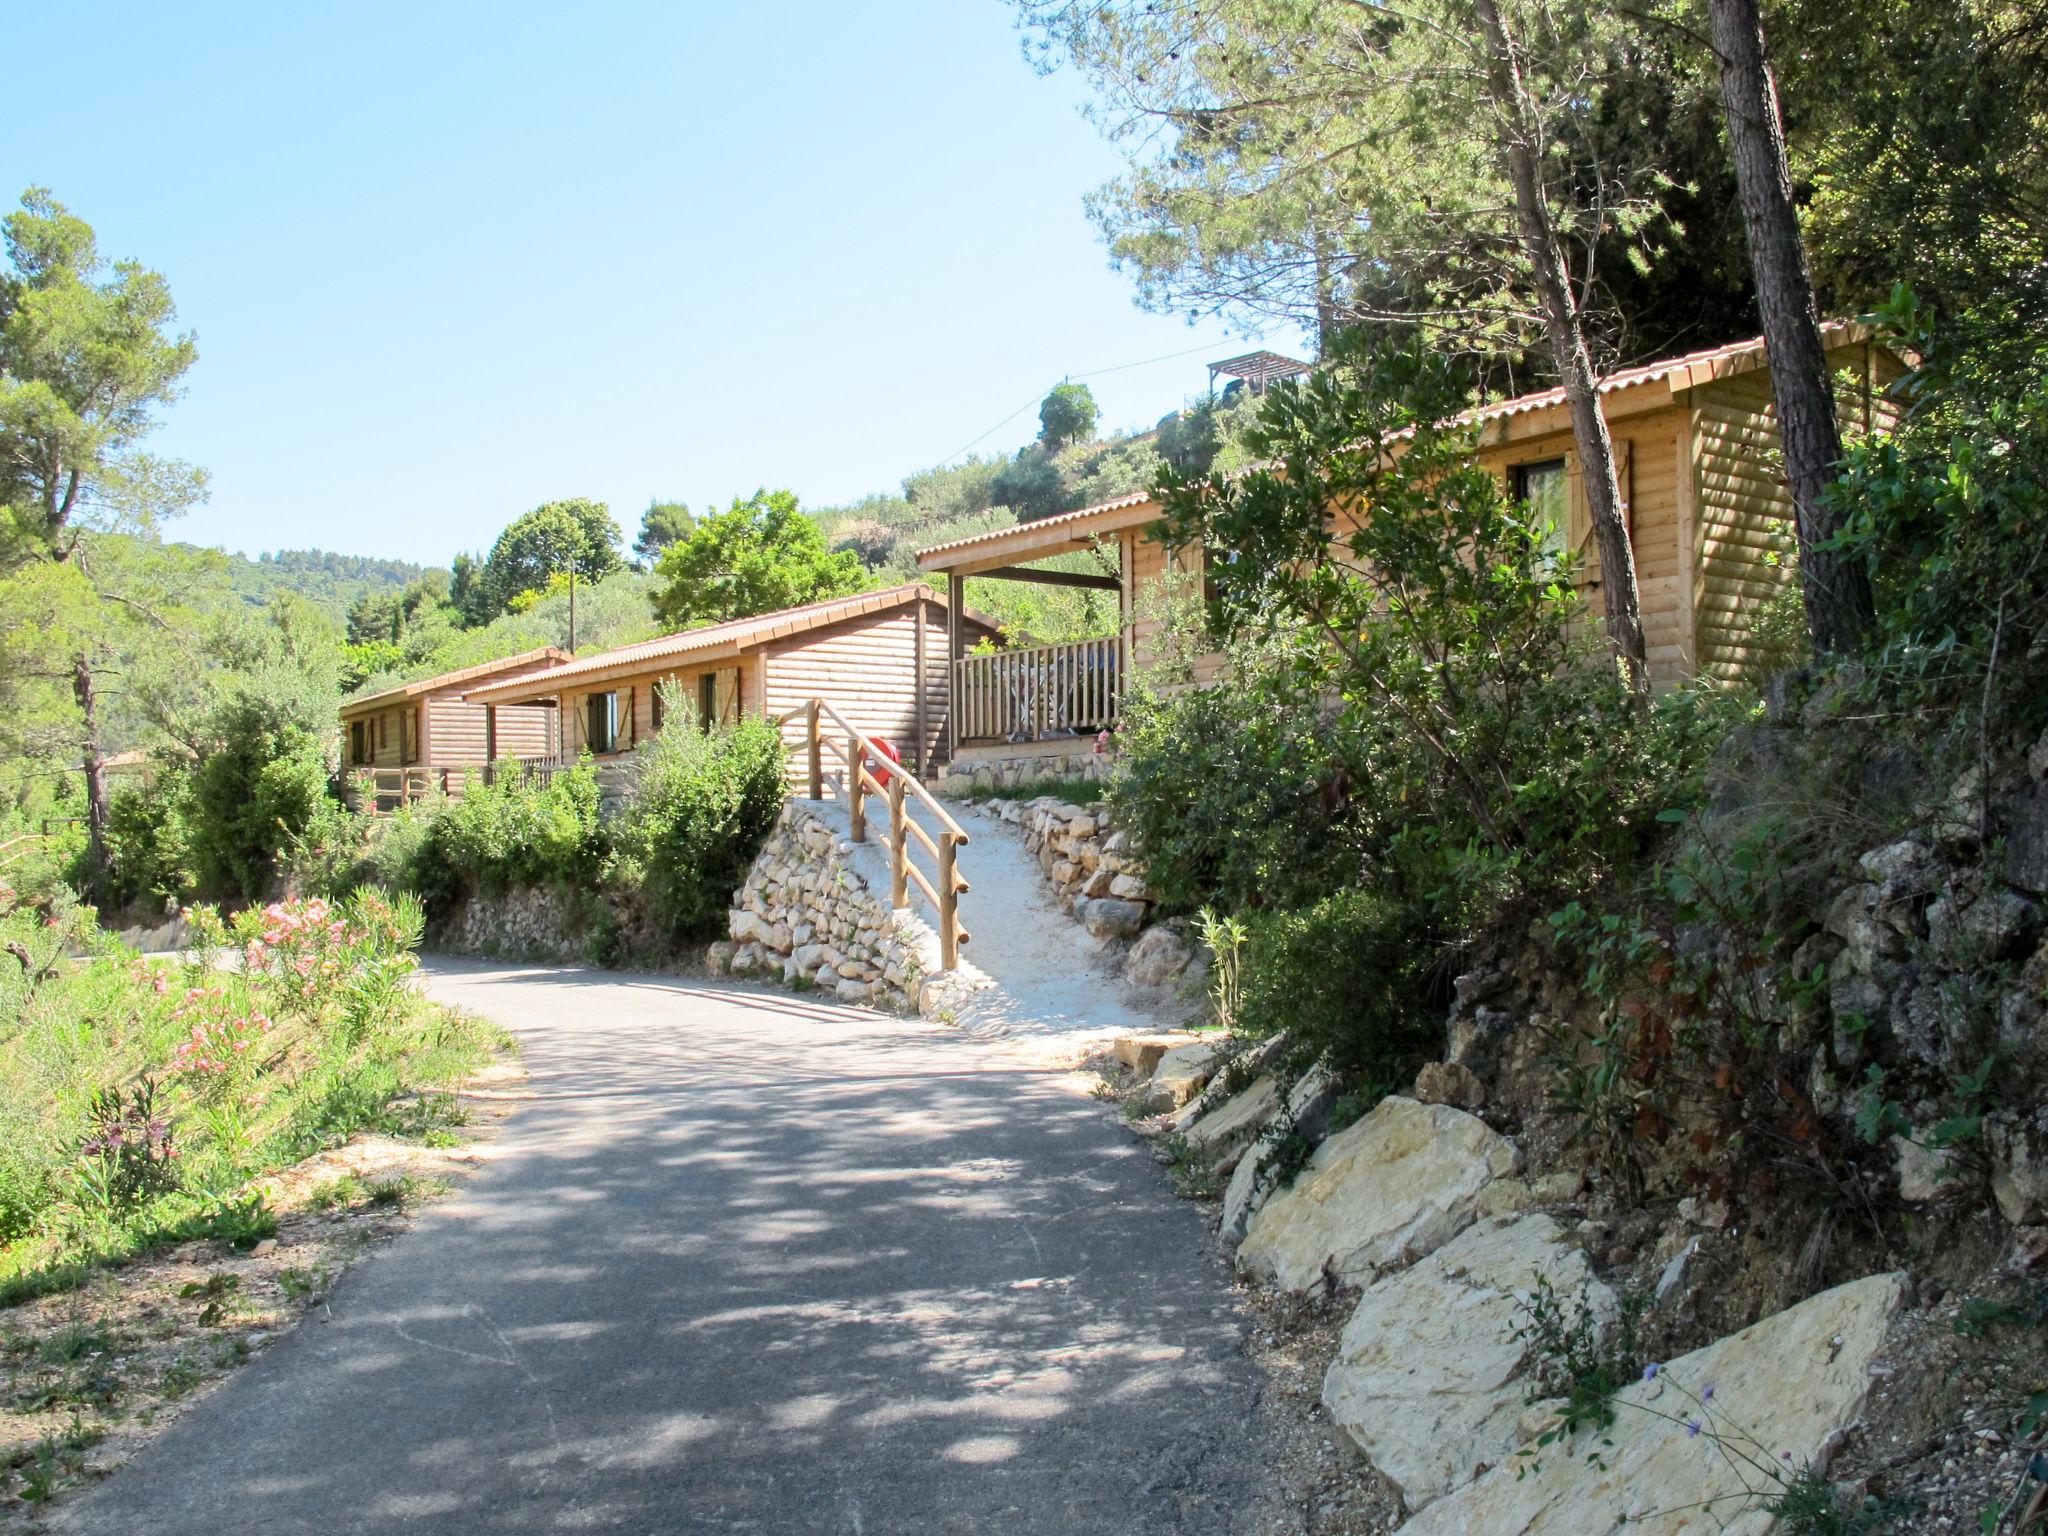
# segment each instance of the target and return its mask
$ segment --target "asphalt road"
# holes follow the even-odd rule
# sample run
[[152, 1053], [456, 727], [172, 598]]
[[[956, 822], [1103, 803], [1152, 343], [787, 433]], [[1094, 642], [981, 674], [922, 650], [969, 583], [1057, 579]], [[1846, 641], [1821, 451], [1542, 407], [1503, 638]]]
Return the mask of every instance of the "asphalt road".
[[1251, 1528], [1265, 1488], [1254, 1369], [1242, 1356], [1224, 1271], [1194, 1209], [1171, 1198], [1162, 1171], [1101, 1107], [996, 1042], [738, 984], [433, 961], [433, 995], [489, 1014], [522, 1038], [535, 1098], [508, 1123], [483, 1173], [341, 1279], [326, 1304], [60, 1518], [59, 1529], [116, 1536], [242, 1536], [246, 1533], [725, 1532], [1224, 1533]]

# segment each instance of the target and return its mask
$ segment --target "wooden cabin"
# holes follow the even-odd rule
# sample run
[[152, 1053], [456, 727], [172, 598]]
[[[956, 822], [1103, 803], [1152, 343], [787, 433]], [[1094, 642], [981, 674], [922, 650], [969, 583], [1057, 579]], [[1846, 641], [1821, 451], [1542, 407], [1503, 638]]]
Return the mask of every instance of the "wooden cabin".
[[[1791, 499], [1784, 480], [1765, 348], [1757, 339], [1616, 372], [1599, 384], [1632, 534], [1653, 685], [1667, 687], [1693, 678], [1733, 682], [1754, 654], [1760, 610], [1794, 577]], [[957, 602], [967, 576], [1116, 587], [1120, 595], [1121, 630], [1111, 638], [976, 657], [954, 649], [954, 699], [962, 733], [952, 745], [959, 764], [1008, 762], [1031, 754], [1058, 761], [1054, 773], [1080, 768], [1071, 744], [1116, 723], [1124, 678], [1161, 660], [1165, 599], [1173, 572], [1199, 592], [1201, 549], [1169, 549], [1157, 535], [1162, 509], [1147, 493], [1137, 495], [921, 550], [919, 568], [945, 577]], [[1476, 408], [1480, 459], [1538, 514], [1547, 517], [1568, 549], [1580, 554], [1578, 586], [1596, 613], [1601, 608], [1598, 564], [1563, 390], [1553, 389]], [[1886, 417], [1885, 391], [1905, 367], [1865, 325], [1834, 324], [1823, 330], [1846, 431], [1868, 430]], [[1115, 563], [1115, 578], [1033, 568], [1032, 562], [1091, 548]], [[1223, 659], [1212, 654], [1194, 659], [1197, 682], [1214, 677]]]
[[[579, 658], [514, 679], [471, 686], [465, 696], [472, 706], [488, 710], [553, 702], [563, 724], [557, 760], [571, 762], [586, 752], [600, 764], [623, 760], [666, 724], [660, 683], [671, 683], [693, 707], [692, 719], [728, 721], [743, 715], [784, 715], [819, 696], [862, 731], [894, 743], [917, 772], [928, 771], [948, 740], [948, 643], [969, 647], [998, 637], [994, 623], [964, 611], [952, 625], [945, 601], [924, 581], [715, 624]], [[783, 726], [794, 756], [801, 756], [802, 721]]]
[[551, 760], [559, 744], [554, 711], [537, 707], [505, 712], [498, 718], [496, 744], [490, 740], [486, 710], [463, 700], [464, 689], [489, 681], [504, 680], [547, 669], [569, 659], [567, 652], [548, 646], [345, 701], [339, 710], [344, 776], [373, 792], [372, 803], [382, 810], [435, 791], [460, 795], [466, 771], [507, 756]]

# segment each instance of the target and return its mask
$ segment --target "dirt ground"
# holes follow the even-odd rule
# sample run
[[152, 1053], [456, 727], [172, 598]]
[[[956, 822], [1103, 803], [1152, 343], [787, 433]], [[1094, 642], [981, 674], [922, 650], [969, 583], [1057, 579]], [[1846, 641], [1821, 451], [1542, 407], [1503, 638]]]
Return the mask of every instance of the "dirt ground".
[[379, 1135], [361, 1136], [258, 1183], [278, 1221], [277, 1234], [245, 1253], [215, 1241], [187, 1243], [132, 1263], [97, 1270], [83, 1288], [0, 1310], [0, 1529], [35, 1530], [52, 1504], [116, 1468], [232, 1373], [318, 1307], [339, 1274], [364, 1253], [406, 1228], [418, 1206], [450, 1191], [489, 1157], [495, 1129], [524, 1096], [524, 1068], [508, 1053], [459, 1091], [460, 1124], [447, 1145], [430, 1145]]

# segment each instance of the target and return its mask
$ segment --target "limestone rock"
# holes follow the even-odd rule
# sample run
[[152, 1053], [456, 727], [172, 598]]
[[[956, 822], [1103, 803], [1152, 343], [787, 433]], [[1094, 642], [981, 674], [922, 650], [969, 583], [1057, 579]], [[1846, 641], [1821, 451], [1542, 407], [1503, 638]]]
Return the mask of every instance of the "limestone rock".
[[1149, 901], [1151, 893], [1145, 882], [1140, 876], [1130, 873], [1120, 873], [1113, 878], [1110, 888], [1110, 895], [1116, 898], [1133, 901]]
[[1603, 1330], [1618, 1311], [1612, 1290], [1594, 1278], [1584, 1253], [1568, 1244], [1565, 1229], [1546, 1215], [1478, 1224], [1419, 1263], [1366, 1289], [1346, 1327], [1324, 1383], [1322, 1400], [1333, 1420], [1396, 1488], [1411, 1512], [1509, 1459], [1517, 1447], [1525, 1394], [1515, 1381], [1527, 1365], [1528, 1345], [1512, 1336], [1540, 1274], [1566, 1305], [1575, 1308], [1583, 1296]]
[[1218, 1235], [1225, 1241], [1239, 1241], [1245, 1235], [1249, 1222], [1271, 1192], [1272, 1181], [1268, 1176], [1272, 1165], [1265, 1142], [1256, 1142], [1240, 1156], [1224, 1190]]
[[1081, 921], [1089, 934], [1098, 939], [1122, 938], [1134, 935], [1143, 927], [1145, 909], [1141, 904], [1113, 897], [1084, 899], [1079, 910]]
[[1190, 1150], [1210, 1160], [1222, 1172], [1235, 1167], [1244, 1149], [1272, 1118], [1281, 1104], [1278, 1086], [1270, 1077], [1260, 1077], [1253, 1084], [1197, 1120], [1185, 1133]]
[[1901, 1198], [1909, 1201], [1925, 1202], [1968, 1187], [1958, 1176], [1961, 1170], [1955, 1150], [1933, 1148], [1919, 1141], [1895, 1135], [1892, 1139]]
[[1494, 1179], [1517, 1171], [1519, 1153], [1515, 1146], [1469, 1114], [1444, 1106], [1426, 1106], [1404, 1097], [1390, 1097], [1366, 1117], [1324, 1143], [1292, 1186], [1273, 1195], [1252, 1218], [1238, 1256], [1239, 1265], [1291, 1291], [1320, 1286], [1326, 1266], [1340, 1281], [1363, 1282], [1429, 1254], [1472, 1222], [1480, 1189]]
[[[1711, 1531], [1732, 1536], [1764, 1536], [1775, 1524], [1758, 1494], [1746, 1492], [1739, 1457], [1718, 1453], [1710, 1440], [1687, 1435], [1689, 1420], [1766, 1461], [1796, 1467], [1825, 1462], [1840, 1434], [1856, 1419], [1870, 1390], [1870, 1367], [1909, 1294], [1905, 1275], [1884, 1273], [1835, 1288], [1662, 1367], [1657, 1379], [1633, 1383], [1616, 1398], [1616, 1417], [1598, 1466], [1586, 1460], [1593, 1430], [1582, 1431], [1581, 1443], [1551, 1447], [1531, 1464], [1505, 1464], [1429, 1505], [1403, 1527], [1403, 1536], [1461, 1536], [1481, 1532], [1521, 1533], [1525, 1536], [1678, 1536]], [[1697, 1401], [1710, 1384], [1716, 1390], [1710, 1403]]]
[[730, 941], [717, 941], [707, 947], [705, 958], [706, 973], [714, 978], [723, 976], [727, 973], [732, 956], [737, 946]]
[[1170, 925], [1159, 924], [1146, 931], [1135, 943], [1126, 962], [1125, 973], [1127, 980], [1139, 986], [1164, 986], [1183, 973], [1193, 957], [1193, 947], [1183, 935]]
[[1413, 1089], [1414, 1099], [1425, 1104], [1441, 1104], [1466, 1109], [1477, 1108], [1484, 1101], [1484, 1087], [1477, 1075], [1469, 1067], [1454, 1063], [1433, 1062], [1425, 1064], [1419, 1071]]
[[1164, 1099], [1167, 1107], [1177, 1108], [1195, 1096], [1209, 1080], [1222, 1061], [1222, 1053], [1218, 1045], [1198, 1042], [1174, 1046], [1159, 1059], [1148, 1082], [1148, 1092], [1156, 1100]]
[[1169, 1050], [1190, 1042], [1186, 1035], [1135, 1035], [1118, 1037], [1112, 1044], [1112, 1053], [1118, 1064], [1137, 1075], [1150, 1077], [1160, 1060]]
[[2036, 1224], [2048, 1219], [2048, 1110], [2040, 1110], [2029, 1121], [2014, 1115], [1997, 1115], [1987, 1124], [1993, 1196], [2004, 1218], [2015, 1226]]

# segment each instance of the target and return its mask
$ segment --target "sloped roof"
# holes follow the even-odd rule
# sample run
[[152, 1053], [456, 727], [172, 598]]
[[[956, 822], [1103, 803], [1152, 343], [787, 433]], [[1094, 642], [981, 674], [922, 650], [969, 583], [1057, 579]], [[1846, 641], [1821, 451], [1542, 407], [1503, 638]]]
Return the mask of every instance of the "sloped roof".
[[[1767, 360], [1765, 338], [1756, 337], [1617, 371], [1598, 380], [1596, 388], [1602, 395], [1668, 380], [1672, 392], [1693, 388], [1718, 378], [1764, 366]], [[1563, 404], [1566, 396], [1561, 386], [1473, 408], [1467, 419], [1482, 422], [1515, 416]], [[1873, 337], [1876, 328], [1864, 322], [1837, 321], [1821, 326], [1821, 339], [1824, 351], [1860, 343]]]
[[[1596, 388], [1602, 396], [1664, 382], [1672, 394], [1766, 365], [1766, 346], [1763, 337], [1756, 337], [1617, 371], [1599, 380]], [[1140, 491], [1083, 509], [964, 537], [918, 550], [920, 565], [933, 558], [939, 566], [957, 563], [941, 557], [1018, 542], [1018, 535], [1040, 531], [1080, 534], [1096, 522], [1115, 527], [1131, 525], [1128, 510], [1154, 501], [1149, 492]], [[1563, 404], [1566, 391], [1558, 387], [1472, 408], [1462, 419], [1475, 424], [1514, 418]], [[1820, 338], [1826, 351], [1861, 343], [1874, 337], [1876, 328], [1865, 322], [1839, 321], [1822, 325]], [[1011, 558], [1036, 560], [1053, 551], [1019, 551]]]
[[569, 653], [550, 645], [503, 658], [452, 671], [343, 702], [339, 711], [344, 717], [370, 707], [396, 702], [447, 689], [452, 686], [523, 670], [535, 670], [551, 663], [569, 659]]
[[918, 550], [918, 558], [982, 544], [1025, 530], [1054, 530], [1090, 521], [1102, 514], [1141, 505], [1153, 499], [1149, 491], [1138, 491], [1092, 506], [952, 540]]
[[[465, 701], [501, 703], [555, 693], [564, 683], [637, 671], [653, 663], [697, 659], [737, 653], [757, 645], [857, 617], [909, 604], [919, 596], [943, 609], [946, 599], [925, 582], [911, 582], [887, 589], [825, 600], [760, 615], [730, 620], [664, 636], [575, 659], [543, 671], [466, 692]], [[969, 609], [962, 614], [966, 621], [994, 630], [995, 622]]]

